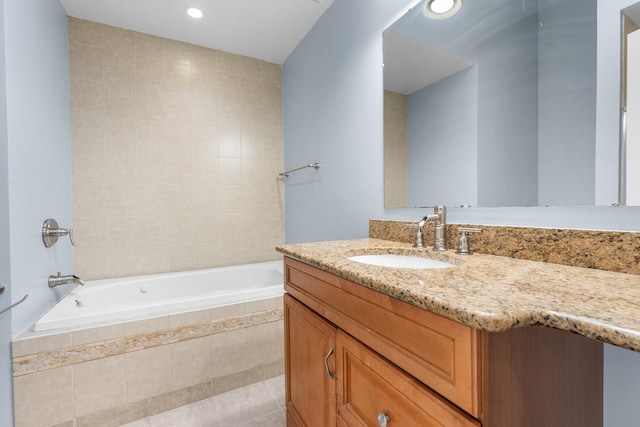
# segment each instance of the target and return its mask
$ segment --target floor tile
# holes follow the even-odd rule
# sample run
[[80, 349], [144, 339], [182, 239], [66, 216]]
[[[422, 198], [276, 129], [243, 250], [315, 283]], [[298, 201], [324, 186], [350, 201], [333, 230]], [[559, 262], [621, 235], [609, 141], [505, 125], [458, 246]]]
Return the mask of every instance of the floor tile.
[[127, 424], [121, 427], [286, 427], [284, 376], [280, 376], [234, 390], [197, 402], [154, 415], [150, 417]]
[[284, 409], [286, 405], [285, 400], [285, 385], [284, 374], [276, 377], [269, 379], [264, 382], [266, 386], [271, 393], [277, 404], [278, 404], [279, 408]]
[[279, 409], [278, 405], [274, 399], [271, 393], [263, 382], [260, 382], [216, 396], [212, 399], [215, 406], [218, 418], [222, 426], [233, 426]]
[[283, 409], [279, 409], [269, 413], [245, 422], [239, 425], [238, 427], [285, 427], [286, 423], [286, 418], [285, 413]]
[[206, 399], [201, 401], [197, 402], [155, 415], [150, 418], [150, 427], [219, 427], [218, 419], [215, 408], [211, 399]]
[[150, 427], [150, 422], [149, 418], [145, 418], [129, 423], [125, 424], [121, 427]]

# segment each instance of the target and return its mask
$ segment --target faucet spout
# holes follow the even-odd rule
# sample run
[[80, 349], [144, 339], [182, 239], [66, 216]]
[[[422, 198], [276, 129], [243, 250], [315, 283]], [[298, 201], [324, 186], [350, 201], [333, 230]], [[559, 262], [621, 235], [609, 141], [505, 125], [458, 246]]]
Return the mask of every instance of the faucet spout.
[[433, 251], [447, 251], [446, 242], [446, 206], [440, 205], [434, 206], [434, 215], [437, 219], [435, 221], [434, 242]]
[[84, 285], [83, 281], [79, 277], [75, 275], [68, 275], [62, 276], [60, 271], [55, 275], [50, 275], [48, 279], [48, 286], [51, 288], [62, 285], [72, 283], [78, 285]]

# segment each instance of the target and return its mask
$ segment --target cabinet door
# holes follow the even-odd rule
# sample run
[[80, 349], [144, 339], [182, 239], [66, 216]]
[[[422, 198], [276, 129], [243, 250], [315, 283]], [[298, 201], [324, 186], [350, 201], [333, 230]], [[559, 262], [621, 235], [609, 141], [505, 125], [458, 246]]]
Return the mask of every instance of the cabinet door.
[[461, 411], [391, 363], [348, 335], [338, 331], [337, 336], [337, 358], [336, 362], [338, 427], [375, 427], [379, 426], [398, 427], [479, 427], [479, 422]]
[[292, 427], [328, 427], [335, 426], [336, 407], [334, 374], [335, 370], [335, 339], [336, 329], [317, 315], [290, 296], [285, 294], [284, 299], [285, 343], [285, 376], [287, 415], [287, 426]]

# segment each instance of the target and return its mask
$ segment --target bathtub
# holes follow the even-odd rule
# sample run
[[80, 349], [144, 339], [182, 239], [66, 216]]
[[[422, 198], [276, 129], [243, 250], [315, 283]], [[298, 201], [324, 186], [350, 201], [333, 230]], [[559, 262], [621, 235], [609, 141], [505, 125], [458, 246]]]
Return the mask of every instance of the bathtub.
[[182, 272], [89, 281], [83, 286], [77, 286], [34, 324], [34, 332], [47, 331], [62, 328], [78, 328], [141, 319], [175, 313], [235, 304], [280, 296], [283, 294], [283, 269], [281, 261], [266, 262]]

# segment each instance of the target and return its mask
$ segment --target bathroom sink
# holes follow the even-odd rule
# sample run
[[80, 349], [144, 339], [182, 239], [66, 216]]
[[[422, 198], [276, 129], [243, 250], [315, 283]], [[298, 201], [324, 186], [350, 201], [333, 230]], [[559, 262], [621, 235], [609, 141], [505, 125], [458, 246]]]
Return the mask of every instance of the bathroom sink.
[[367, 254], [348, 257], [349, 260], [365, 264], [387, 267], [410, 269], [434, 269], [454, 267], [455, 265], [447, 262], [435, 260], [433, 259], [407, 255], [385, 254]]

